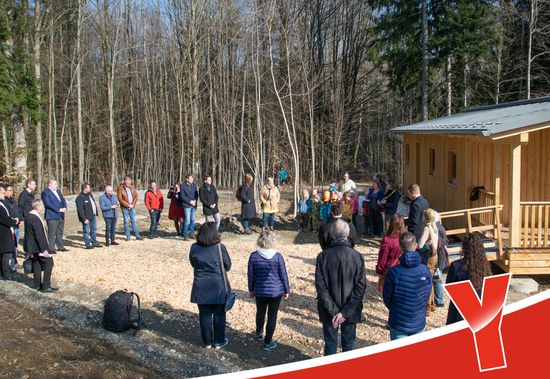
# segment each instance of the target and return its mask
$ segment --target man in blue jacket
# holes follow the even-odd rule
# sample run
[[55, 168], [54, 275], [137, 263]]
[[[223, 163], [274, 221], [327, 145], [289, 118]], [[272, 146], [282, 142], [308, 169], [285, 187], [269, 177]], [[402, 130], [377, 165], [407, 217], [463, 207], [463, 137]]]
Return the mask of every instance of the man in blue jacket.
[[186, 181], [180, 185], [180, 190], [178, 196], [183, 205], [185, 218], [184, 224], [184, 228], [183, 233], [184, 241], [188, 241], [188, 234], [190, 239], [194, 239], [194, 235], [195, 215], [196, 211], [197, 203], [199, 196], [198, 190], [196, 184], [194, 184], [194, 180], [193, 176], [189, 174], [186, 178]]
[[58, 184], [56, 180], [50, 180], [48, 186], [41, 194], [41, 198], [45, 207], [45, 218], [48, 229], [48, 238], [51, 251], [68, 251], [64, 246], [63, 238], [65, 213], [67, 209], [67, 204], [61, 192], [58, 188]]
[[425, 328], [426, 320], [426, 306], [431, 292], [432, 282], [430, 273], [425, 265], [421, 264], [421, 257], [416, 250], [417, 244], [413, 234], [408, 232], [401, 235], [399, 242], [403, 253], [399, 259], [401, 263], [388, 269], [384, 284], [383, 295], [384, 302], [389, 311], [389, 323], [391, 340], [402, 338], [422, 332]]
[[99, 201], [105, 223], [106, 230], [105, 233], [106, 243], [105, 243], [107, 247], [111, 245], [115, 246], [120, 244], [115, 241], [115, 234], [117, 218], [117, 211], [119, 204], [117, 197], [113, 192], [113, 187], [109, 185], [105, 187], [105, 193], [99, 197]]

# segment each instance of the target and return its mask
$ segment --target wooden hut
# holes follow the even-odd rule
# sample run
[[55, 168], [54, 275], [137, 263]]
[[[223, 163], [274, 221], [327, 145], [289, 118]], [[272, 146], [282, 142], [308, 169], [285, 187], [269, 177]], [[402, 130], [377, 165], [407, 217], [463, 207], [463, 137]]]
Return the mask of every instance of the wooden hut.
[[446, 117], [394, 128], [391, 132], [403, 134], [403, 185], [418, 183], [432, 207], [441, 213], [445, 226], [458, 235], [470, 231], [482, 231], [491, 234], [499, 243], [495, 258], [500, 266], [507, 271], [522, 274], [550, 274], [550, 96], [536, 99], [476, 108]]

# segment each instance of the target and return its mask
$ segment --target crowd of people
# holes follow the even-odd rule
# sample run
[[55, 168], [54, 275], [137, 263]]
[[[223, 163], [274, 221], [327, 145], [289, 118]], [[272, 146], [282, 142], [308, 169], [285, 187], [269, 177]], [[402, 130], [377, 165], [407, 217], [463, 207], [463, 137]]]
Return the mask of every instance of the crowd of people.
[[[406, 196], [410, 202], [408, 215], [397, 214], [397, 208], [402, 196], [395, 181], [384, 182], [378, 175], [372, 176], [372, 185], [362, 196], [347, 172], [340, 183], [333, 183], [321, 196], [317, 189], [303, 190], [298, 203], [300, 228], [317, 232], [321, 251], [316, 257], [315, 280], [318, 312], [325, 343], [324, 355], [337, 353], [339, 331], [341, 335], [341, 349], [345, 352], [354, 348], [357, 324], [362, 320], [363, 299], [367, 284], [364, 257], [354, 248], [359, 241], [358, 218], [363, 216], [366, 235], [382, 237], [376, 268], [378, 279], [377, 288], [389, 312], [388, 326], [392, 340], [423, 332], [427, 319], [436, 307], [444, 307], [443, 288], [444, 273], [448, 271], [447, 282], [469, 279], [480, 294], [484, 276], [492, 275], [480, 235], [467, 234], [462, 244], [463, 258], [450, 264], [445, 230], [437, 214], [422, 195], [418, 184], [408, 186]], [[190, 301], [198, 305], [200, 331], [205, 348], [223, 349], [229, 342], [225, 335], [226, 303], [230, 287], [227, 273], [231, 268], [230, 253], [221, 241], [219, 196], [210, 176], [205, 177], [199, 189], [191, 174], [168, 190], [169, 217], [174, 223], [178, 238], [197, 241], [190, 246], [189, 259], [195, 273]], [[51, 284], [54, 254], [66, 250], [63, 239], [67, 203], [55, 180], [50, 180], [38, 199], [36, 195], [36, 182], [29, 178], [16, 203], [11, 185], [0, 186], [0, 247], [2, 280], [10, 280], [15, 270], [22, 268], [18, 263], [19, 228], [24, 226], [25, 235], [24, 242], [25, 262], [31, 266], [34, 288], [46, 292], [58, 291]], [[271, 176], [259, 190], [259, 202], [262, 209], [262, 229], [257, 240], [257, 249], [250, 253], [248, 265], [248, 290], [256, 305], [256, 321], [254, 339], [262, 341], [264, 350], [271, 350], [277, 347], [274, 337], [279, 307], [291, 294], [284, 256], [277, 250], [274, 226], [281, 195]], [[130, 177], [126, 177], [115, 192], [112, 186], [106, 186], [97, 205], [88, 183], [83, 184], [75, 202], [78, 219], [82, 225], [84, 248], [91, 249], [103, 246], [97, 240], [97, 218], [101, 209], [105, 225], [105, 246], [118, 245], [115, 235], [119, 207], [122, 211], [125, 237], [128, 242], [133, 232], [136, 240], [142, 240], [136, 220], [137, 192]], [[241, 216], [244, 233], [251, 234], [251, 222], [257, 216], [253, 176], [247, 173], [235, 196], [241, 203]], [[158, 226], [164, 206], [163, 194], [155, 181], [151, 181], [144, 197], [145, 206], [150, 216], [149, 238], [158, 238]], [[205, 219], [195, 238], [195, 214], [200, 202]], [[448, 312], [448, 324], [460, 320], [460, 315], [452, 303]]]

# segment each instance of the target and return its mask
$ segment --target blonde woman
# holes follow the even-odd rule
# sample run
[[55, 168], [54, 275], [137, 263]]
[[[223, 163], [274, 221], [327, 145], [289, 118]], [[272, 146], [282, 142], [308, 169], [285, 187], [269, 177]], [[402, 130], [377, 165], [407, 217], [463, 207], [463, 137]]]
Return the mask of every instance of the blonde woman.
[[[427, 265], [429, 271], [433, 278], [434, 272], [438, 261], [437, 252], [439, 233], [436, 223], [436, 213], [433, 209], [429, 208], [423, 212], [422, 218], [424, 226], [422, 235], [418, 243], [419, 254], [421, 255], [422, 263]], [[429, 316], [431, 311], [435, 311], [434, 291], [432, 286], [431, 294], [427, 305], [426, 312], [427, 316]]]
[[278, 204], [280, 200], [280, 193], [277, 187], [275, 186], [273, 177], [269, 177], [266, 184], [262, 188], [260, 192], [260, 196], [261, 204], [263, 210], [262, 227], [264, 230], [268, 228], [272, 231], [274, 230], [275, 218], [276, 214], [278, 211]]

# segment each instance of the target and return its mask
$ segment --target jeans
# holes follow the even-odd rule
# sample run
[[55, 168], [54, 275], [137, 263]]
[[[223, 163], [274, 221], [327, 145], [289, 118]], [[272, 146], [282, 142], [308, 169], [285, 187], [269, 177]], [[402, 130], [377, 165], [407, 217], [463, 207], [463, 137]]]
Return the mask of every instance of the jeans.
[[256, 335], [262, 334], [265, 322], [266, 312], [267, 310], [267, 317], [266, 332], [265, 337], [263, 342], [267, 344], [271, 342], [276, 327], [278, 310], [281, 302], [282, 296], [277, 297], [256, 297]]
[[219, 212], [213, 215], [205, 216], [205, 219], [207, 223], [210, 222], [215, 222], [218, 231], [221, 223], [221, 215]]
[[201, 335], [204, 345], [207, 346], [214, 344], [222, 344], [225, 339], [226, 313], [225, 308], [225, 304], [198, 304], [199, 312], [199, 322], [201, 331]]
[[414, 335], [420, 333], [421, 333], [425, 330], [424, 329], [420, 331], [415, 333], [411, 333], [403, 332], [393, 328], [390, 325], [390, 336], [391, 340], [394, 340], [403, 338]]
[[[324, 350], [324, 356], [335, 354], [337, 350], [338, 342], [338, 329], [333, 327], [332, 322], [323, 322], [323, 333], [325, 345]], [[341, 343], [342, 351], [349, 351], [354, 349], [355, 340], [356, 336], [356, 324], [344, 322], [340, 327], [341, 335]]]
[[194, 234], [195, 218], [196, 208], [194, 207], [186, 207], [188, 208], [184, 208], [184, 212], [185, 216], [184, 224], [183, 237], [187, 237], [188, 235], [192, 237]]
[[122, 209], [123, 217], [125, 234], [127, 239], [131, 238], [130, 237], [130, 233], [129, 222], [131, 222], [132, 229], [136, 238], [140, 237], [139, 236], [139, 232], [135, 216], [136, 214], [135, 209], [128, 209], [124, 208]]
[[264, 228], [269, 224], [270, 227], [273, 227], [275, 223], [275, 213], [268, 213], [264, 212], [263, 214], [262, 223], [262, 227]]
[[[97, 246], [98, 244], [96, 237], [97, 223], [96, 218], [91, 219], [93, 220], [89, 220], [89, 223], [87, 224], [82, 223], [83, 227], [83, 231], [84, 243], [85, 246], [94, 245], [92, 246]], [[91, 236], [91, 241], [90, 239]]]
[[17, 264], [17, 257], [20, 234], [20, 231], [19, 227], [15, 227], [13, 228], [14, 232], [15, 242], [15, 246], [13, 254], [13, 258], [12, 262], [14, 265]]
[[155, 237], [157, 234], [158, 224], [160, 219], [161, 213], [161, 211], [151, 211], [150, 214], [151, 223], [150, 226], [150, 237]]
[[433, 281], [434, 285], [434, 293], [435, 301], [436, 305], [443, 305], [444, 303], [444, 295], [443, 276], [439, 268], [437, 267], [436, 266], [434, 273]]
[[117, 218], [106, 218], [104, 219], [105, 223], [105, 232], [106, 244], [110, 243], [115, 242], [115, 234]]
[[243, 228], [246, 230], [250, 228], [250, 219], [247, 219], [243, 218], [242, 221]]

